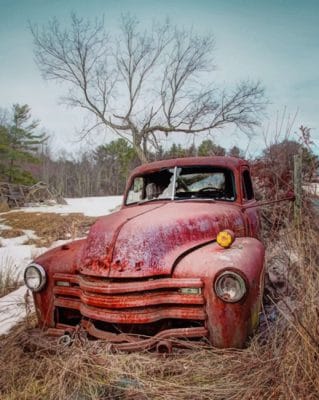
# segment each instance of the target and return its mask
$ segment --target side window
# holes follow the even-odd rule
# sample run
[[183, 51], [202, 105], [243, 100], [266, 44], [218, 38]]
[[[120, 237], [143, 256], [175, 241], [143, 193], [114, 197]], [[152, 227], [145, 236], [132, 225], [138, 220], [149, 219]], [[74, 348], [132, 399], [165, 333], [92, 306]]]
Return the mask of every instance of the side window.
[[128, 193], [126, 204], [129, 204], [138, 202], [142, 199], [143, 191], [143, 187], [144, 181], [142, 177], [136, 177], [133, 182], [131, 187]]
[[250, 200], [254, 198], [254, 194], [250, 174], [248, 170], [245, 170], [243, 173], [242, 177], [243, 179], [243, 187], [244, 199], [246, 200]]

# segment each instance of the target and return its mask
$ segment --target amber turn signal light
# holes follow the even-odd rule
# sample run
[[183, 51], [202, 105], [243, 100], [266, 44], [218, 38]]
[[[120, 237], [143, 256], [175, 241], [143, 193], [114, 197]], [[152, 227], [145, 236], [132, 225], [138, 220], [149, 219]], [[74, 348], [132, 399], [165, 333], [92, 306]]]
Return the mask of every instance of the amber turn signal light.
[[219, 245], [224, 248], [228, 248], [231, 246], [235, 239], [235, 235], [233, 231], [228, 229], [226, 230], [220, 231], [217, 236], [216, 240]]

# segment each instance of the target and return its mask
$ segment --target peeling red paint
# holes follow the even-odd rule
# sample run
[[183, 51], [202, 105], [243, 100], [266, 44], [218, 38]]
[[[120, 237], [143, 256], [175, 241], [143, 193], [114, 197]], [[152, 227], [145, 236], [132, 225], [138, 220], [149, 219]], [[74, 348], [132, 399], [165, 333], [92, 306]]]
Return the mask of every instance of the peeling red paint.
[[[43, 254], [35, 261], [46, 269], [47, 277], [47, 286], [34, 296], [40, 324], [55, 333], [75, 330], [80, 325], [94, 336], [119, 343], [114, 337], [121, 337], [121, 349], [134, 349], [156, 347], [171, 348], [167, 342], [168, 338], [206, 336], [216, 347], [242, 347], [255, 328], [256, 315], [260, 306], [262, 293], [264, 249], [259, 239], [259, 218], [255, 200], [244, 201], [242, 187], [242, 168], [250, 170], [246, 161], [226, 157], [211, 157], [162, 161], [140, 167], [133, 172], [126, 189], [126, 197], [134, 177], [167, 167], [198, 166], [214, 166], [227, 168], [233, 172], [236, 195], [234, 201], [198, 199], [160, 200], [154, 202], [124, 206], [121, 210], [98, 220], [92, 227], [87, 238]], [[221, 271], [234, 271], [243, 278], [247, 288], [247, 294], [237, 303], [227, 303], [220, 299], [214, 291], [214, 282]], [[222, 249], [215, 241], [218, 231], [230, 228], [237, 238], [229, 249]], [[153, 336], [153, 340], [143, 339], [130, 346], [130, 333]], [[117, 332], [124, 332], [122, 337]]]

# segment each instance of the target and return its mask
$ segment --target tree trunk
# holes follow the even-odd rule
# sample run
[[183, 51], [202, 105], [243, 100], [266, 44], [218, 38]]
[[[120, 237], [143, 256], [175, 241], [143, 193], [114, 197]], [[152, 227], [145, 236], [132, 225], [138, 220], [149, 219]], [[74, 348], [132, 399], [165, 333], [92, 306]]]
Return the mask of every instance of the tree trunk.
[[142, 139], [143, 139], [142, 135], [138, 133], [134, 133], [133, 138], [133, 147], [136, 152], [137, 155], [142, 164], [148, 163], [148, 160], [147, 155], [144, 149], [145, 146], [143, 146]]

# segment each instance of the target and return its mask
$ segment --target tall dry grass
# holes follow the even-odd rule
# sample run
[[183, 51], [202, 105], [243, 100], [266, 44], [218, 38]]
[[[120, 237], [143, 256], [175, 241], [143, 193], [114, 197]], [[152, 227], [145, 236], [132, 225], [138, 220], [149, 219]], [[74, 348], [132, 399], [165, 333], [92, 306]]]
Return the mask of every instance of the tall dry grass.
[[21, 286], [23, 277], [20, 271], [18, 271], [14, 261], [11, 257], [4, 257], [0, 259], [0, 298], [11, 292]]
[[319, 399], [319, 273], [318, 226], [313, 214], [304, 217], [303, 224], [298, 229], [288, 225], [281, 233], [276, 243], [280, 251], [284, 253], [290, 265], [286, 279], [290, 282], [284, 292], [266, 300], [275, 317], [265, 319], [263, 330], [253, 338], [245, 350], [220, 350], [198, 347], [166, 356], [150, 353], [112, 354], [104, 343], [97, 342], [82, 346], [77, 342], [70, 348], [57, 348], [37, 349], [30, 345], [29, 332], [25, 324], [20, 326], [10, 335], [1, 340], [0, 349], [0, 399], [5, 400], [25, 399], [40, 400], [139, 399], [206, 399], [223, 400], [230, 399], [253, 400], [257, 399], [306, 400]]

